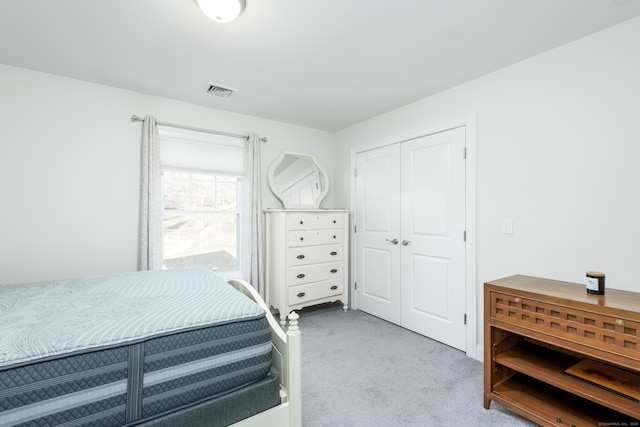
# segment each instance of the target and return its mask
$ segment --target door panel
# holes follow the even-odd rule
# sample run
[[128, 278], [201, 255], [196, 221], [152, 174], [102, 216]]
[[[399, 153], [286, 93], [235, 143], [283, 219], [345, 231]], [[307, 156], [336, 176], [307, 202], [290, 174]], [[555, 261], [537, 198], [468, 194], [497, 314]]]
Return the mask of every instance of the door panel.
[[465, 216], [464, 206], [465, 194], [465, 173], [463, 152], [465, 140], [464, 128], [459, 128], [402, 143], [402, 239], [411, 242], [402, 248], [401, 268], [402, 274], [402, 326], [457, 348], [465, 350], [466, 340], [464, 321], [465, 306], [465, 248], [464, 238]]
[[391, 277], [391, 268], [393, 254], [388, 250], [382, 250], [374, 248], [364, 248], [364, 258], [365, 262], [364, 269], [364, 280], [359, 285], [364, 297], [368, 299], [376, 299], [383, 303], [392, 304], [393, 296], [389, 284], [392, 282]]
[[423, 284], [436, 283], [448, 283], [450, 261], [451, 260], [419, 255], [413, 255], [412, 263], [414, 270], [411, 277], [417, 278], [409, 282], [413, 289], [413, 296], [412, 305], [409, 309], [420, 314], [445, 320], [450, 317], [447, 306], [439, 303], [448, 300], [448, 286], [429, 287]]
[[406, 197], [410, 197], [408, 207], [418, 214], [412, 216], [412, 229], [415, 234], [437, 236], [446, 236], [450, 234], [449, 209], [449, 187], [450, 175], [449, 166], [451, 159], [451, 147], [447, 145], [425, 146], [417, 142], [405, 147], [404, 157], [410, 168], [410, 172], [403, 177], [410, 182], [402, 186], [406, 191]]
[[357, 172], [356, 183], [356, 222], [357, 226], [356, 241], [356, 292], [358, 308], [386, 320], [400, 324], [400, 245], [391, 243], [392, 239], [399, 239], [400, 219], [400, 202], [398, 188], [400, 184], [400, 176], [399, 172], [400, 156], [399, 146], [395, 145], [357, 154], [356, 161]]

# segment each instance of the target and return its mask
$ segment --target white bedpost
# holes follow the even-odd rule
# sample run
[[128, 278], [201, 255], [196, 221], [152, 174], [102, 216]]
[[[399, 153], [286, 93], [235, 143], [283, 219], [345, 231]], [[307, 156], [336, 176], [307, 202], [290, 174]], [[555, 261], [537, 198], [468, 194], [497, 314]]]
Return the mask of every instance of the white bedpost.
[[287, 335], [289, 344], [289, 365], [290, 381], [289, 386], [291, 390], [289, 395], [290, 403], [291, 427], [302, 427], [302, 404], [301, 400], [302, 394], [301, 367], [301, 333], [298, 326], [299, 315], [294, 310], [288, 315], [289, 322], [289, 326], [287, 331]]
[[289, 329], [285, 332], [271, 313], [265, 302], [250, 284], [242, 280], [236, 279], [228, 281], [232, 286], [249, 297], [264, 309], [271, 329], [273, 356], [273, 364], [280, 374], [282, 404], [233, 424], [234, 427], [263, 427], [267, 426], [290, 427], [302, 427], [302, 421], [301, 340], [301, 332], [298, 326], [299, 315], [292, 311], [288, 317], [289, 321]]

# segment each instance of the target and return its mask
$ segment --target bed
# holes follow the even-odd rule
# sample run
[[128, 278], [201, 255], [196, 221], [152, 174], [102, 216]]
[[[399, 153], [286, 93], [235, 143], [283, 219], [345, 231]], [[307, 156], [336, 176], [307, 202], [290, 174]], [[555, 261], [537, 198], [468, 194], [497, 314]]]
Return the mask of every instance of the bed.
[[186, 268], [171, 270], [137, 272], [100, 277], [0, 286], [0, 426], [135, 426], [297, 426], [301, 425], [300, 333], [295, 312], [291, 314], [287, 333], [282, 329], [253, 287], [242, 280], [226, 281], [212, 271], [202, 268]]

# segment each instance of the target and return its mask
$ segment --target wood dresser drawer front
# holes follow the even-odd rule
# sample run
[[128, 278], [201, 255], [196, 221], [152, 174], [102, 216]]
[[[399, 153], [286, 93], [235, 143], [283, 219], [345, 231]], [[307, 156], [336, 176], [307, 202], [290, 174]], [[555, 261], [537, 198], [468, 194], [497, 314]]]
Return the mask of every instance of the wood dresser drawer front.
[[291, 230], [327, 229], [339, 229], [344, 228], [344, 216], [339, 213], [296, 213], [288, 216], [287, 221], [288, 229]]
[[343, 252], [344, 246], [340, 244], [338, 245], [329, 245], [305, 247], [288, 248], [287, 261], [288, 266], [306, 265], [310, 264], [345, 260]]
[[289, 247], [311, 246], [318, 245], [337, 244], [342, 243], [344, 234], [343, 230], [331, 229], [326, 230], [292, 231], [289, 232]]
[[640, 361], [640, 323], [629, 319], [585, 311], [573, 308], [497, 292], [491, 292], [491, 307], [490, 316], [495, 319], [505, 321], [518, 326], [588, 345], [611, 350], [631, 357]]
[[343, 277], [343, 262], [335, 262], [329, 263], [290, 267], [287, 272], [287, 282], [288, 286], [293, 286], [305, 283], [315, 282], [325, 280], [341, 278]]
[[329, 280], [316, 283], [313, 283], [290, 287], [288, 293], [289, 301], [290, 305], [294, 305], [311, 301], [335, 295], [339, 295], [343, 293], [343, 285], [342, 280]]

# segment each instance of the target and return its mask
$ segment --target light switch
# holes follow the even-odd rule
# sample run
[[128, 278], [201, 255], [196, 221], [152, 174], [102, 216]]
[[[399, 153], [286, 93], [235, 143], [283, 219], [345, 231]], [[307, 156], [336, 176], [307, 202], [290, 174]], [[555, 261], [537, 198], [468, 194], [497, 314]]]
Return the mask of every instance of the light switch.
[[510, 235], [513, 234], [513, 219], [509, 218], [503, 220], [502, 229], [502, 234], [506, 234]]

